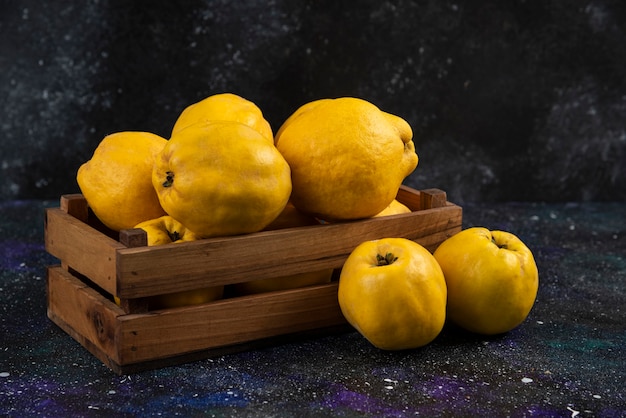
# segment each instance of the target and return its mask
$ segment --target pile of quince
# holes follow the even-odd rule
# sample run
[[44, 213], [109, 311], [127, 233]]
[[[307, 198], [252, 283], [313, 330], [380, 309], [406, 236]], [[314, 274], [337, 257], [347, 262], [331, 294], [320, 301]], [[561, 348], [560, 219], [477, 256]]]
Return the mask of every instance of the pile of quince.
[[[79, 168], [77, 178], [81, 191], [95, 214], [111, 230], [142, 228], [147, 232], [149, 246], [327, 222], [337, 222], [411, 211], [395, 199], [401, 183], [419, 164], [409, 124], [400, 117], [382, 111], [373, 104], [358, 98], [321, 99], [305, 104], [288, 117], [275, 135], [257, 105], [239, 96], [227, 93], [214, 95], [189, 106], [178, 116], [169, 140], [148, 132], [119, 132], [103, 138], [91, 159]], [[344, 264], [339, 280], [338, 301], [345, 319], [376, 347], [392, 350], [421, 347], [437, 337], [447, 319], [472, 332], [494, 334], [510, 331], [524, 321], [534, 304], [538, 286], [537, 268], [530, 251], [514, 234], [471, 227], [445, 240], [433, 254], [417, 243], [398, 237], [365, 242], [354, 249]], [[331, 281], [332, 269], [286, 277], [258, 280], [231, 286], [237, 295], [297, 287]], [[151, 309], [203, 303], [220, 298], [224, 292], [223, 286], [152, 297]]]
[[[80, 189], [94, 213], [112, 231], [142, 227], [147, 233], [149, 246], [221, 236], [239, 235], [270, 229], [380, 216], [411, 211], [394, 199], [402, 182], [416, 167], [419, 160], [412, 141], [412, 131], [408, 123], [400, 117], [384, 112], [368, 101], [350, 97], [317, 100], [301, 106], [283, 124], [275, 135], [259, 107], [252, 102], [235, 94], [225, 93], [210, 96], [188, 107], [178, 116], [169, 139], [147, 132], [126, 131], [108, 135], [100, 142], [91, 159], [78, 168], [77, 179]], [[256, 281], [240, 285], [238, 290], [245, 294], [330, 280], [331, 269], [312, 275]], [[207, 292], [208, 298], [219, 297], [219, 292]]]

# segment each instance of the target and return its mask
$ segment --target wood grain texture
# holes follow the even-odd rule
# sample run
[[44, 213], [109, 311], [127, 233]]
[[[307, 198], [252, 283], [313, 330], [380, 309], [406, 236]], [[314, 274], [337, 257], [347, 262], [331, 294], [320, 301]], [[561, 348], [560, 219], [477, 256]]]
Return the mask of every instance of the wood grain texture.
[[292, 333], [346, 324], [337, 302], [337, 282], [331, 284], [222, 300], [202, 305], [159, 311], [154, 311], [149, 314], [127, 315], [120, 317], [119, 347], [121, 364], [125, 364], [172, 356], [182, 353], [231, 345]]
[[227, 299], [196, 306], [137, 314], [125, 314], [123, 310], [61, 267], [56, 266], [47, 268], [48, 317], [110, 368], [147, 361], [151, 361], [203, 350], [235, 345], [278, 336], [337, 326], [346, 325], [337, 301], [337, 282], [305, 288]]
[[[397, 198], [412, 209], [411, 213], [332, 224], [308, 226], [261, 232], [231, 237], [224, 237], [151, 247], [140, 246], [129, 248], [59, 209], [49, 209], [46, 214], [46, 247], [49, 252], [80, 273], [88, 277], [103, 289], [124, 299], [130, 299], [213, 286], [218, 286], [253, 280], [278, 277], [318, 270], [340, 268], [351, 251], [363, 241], [388, 237], [401, 237], [414, 240], [432, 251], [444, 239], [461, 229], [462, 208], [445, 201], [445, 192], [436, 190], [420, 192], [402, 185]], [[418, 209], [426, 205], [440, 206], [430, 209]]]
[[[233, 237], [217, 238], [153, 247], [122, 248], [118, 252], [117, 266], [119, 296], [132, 298], [212, 286], [224, 285], [252, 280], [277, 277], [330, 268], [340, 268], [347, 257], [355, 247], [364, 241], [388, 237], [400, 237], [414, 240], [432, 251], [444, 239], [461, 230], [462, 209], [458, 206], [444, 202], [444, 206], [431, 209], [416, 210], [410, 213], [356, 221], [267, 231]], [[423, 205], [418, 191], [404, 187], [398, 199], [412, 206]]]
[[47, 313], [48, 317], [93, 354], [107, 365], [112, 362], [118, 364], [120, 359], [117, 346], [118, 340], [117, 335], [119, 328], [117, 317], [125, 313], [120, 308], [60, 266], [52, 266], [47, 268]]
[[45, 235], [44, 239], [46, 251], [80, 273], [88, 277], [98, 285], [113, 295], [116, 291], [116, 268], [117, 250], [124, 248], [122, 244], [104, 235], [78, 219], [57, 208], [47, 208], [45, 214]]

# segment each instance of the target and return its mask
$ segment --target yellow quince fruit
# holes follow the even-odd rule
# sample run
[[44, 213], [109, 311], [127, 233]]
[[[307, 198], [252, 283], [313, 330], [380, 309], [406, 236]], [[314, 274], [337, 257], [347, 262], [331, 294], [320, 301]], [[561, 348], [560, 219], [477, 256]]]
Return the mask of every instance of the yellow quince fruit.
[[152, 133], [128, 131], [108, 135], [97, 146], [91, 159], [80, 166], [77, 173], [77, 181], [81, 192], [96, 216], [105, 225], [115, 231], [132, 228], [138, 223], [165, 215], [151, 181], [152, 170], [156, 156], [165, 147], [167, 140]]
[[471, 227], [460, 232], [445, 240], [435, 251], [433, 255], [440, 265], [444, 274], [448, 290], [448, 317], [450, 321], [471, 332], [489, 335], [504, 333], [514, 329], [525, 321], [535, 303], [539, 284], [539, 273], [531, 250], [515, 235], [506, 231], [490, 230], [483, 227]]
[[294, 206], [292, 202], [288, 201], [282, 212], [281, 212], [277, 218], [264, 228], [264, 230], [275, 230], [295, 227], [315, 225], [319, 225], [319, 222], [315, 218], [300, 211]]
[[411, 209], [402, 203], [395, 199], [387, 207], [373, 217], [381, 217], [411, 212]]
[[185, 108], [176, 121], [172, 131], [172, 135], [187, 127], [200, 122], [207, 122], [220, 120], [240, 122], [254, 129], [271, 141], [273, 141], [273, 133], [270, 124], [264, 117], [260, 108], [254, 103], [240, 96], [230, 93], [214, 94], [206, 98]]
[[346, 320], [360, 333], [376, 347], [387, 350], [397, 350], [417, 348], [428, 344], [438, 336], [445, 324], [447, 290], [444, 276], [442, 270], [431, 253], [418, 243], [404, 238], [382, 238], [384, 239], [363, 242], [352, 251], [344, 264], [339, 278], [338, 297], [339, 306]]
[[306, 104], [289, 117], [277, 133], [275, 140], [276, 146], [291, 167], [293, 188], [291, 200], [299, 210], [328, 221], [354, 219], [371, 217], [382, 211], [395, 199], [397, 191], [402, 182], [417, 166], [418, 158], [413, 144], [411, 127], [404, 119], [382, 111], [372, 103], [358, 98], [345, 97], [334, 99], [322, 99]]
[[135, 228], [143, 229], [147, 235], [147, 242], [148, 246], [152, 246], [189, 241], [193, 241], [199, 239], [193, 232], [189, 230], [182, 224], [167, 214], [158, 218], [142, 222], [136, 225]]
[[316, 271], [294, 274], [288, 276], [254, 280], [253, 281], [237, 283], [231, 286], [236, 295], [239, 296], [299, 288], [321, 284], [330, 283], [334, 269], [325, 269]]
[[151, 296], [148, 303], [150, 310], [176, 308], [186, 306], [191, 306], [211, 302], [223, 298], [224, 286], [215, 286], [213, 287], [176, 292], [175, 293]]
[[276, 147], [257, 131], [241, 123], [229, 121], [214, 121], [195, 124], [174, 134], [157, 157], [152, 174], [152, 182], [162, 206], [167, 213], [201, 238], [242, 234], [260, 231], [272, 222], [282, 211], [288, 202], [291, 191], [290, 168]]

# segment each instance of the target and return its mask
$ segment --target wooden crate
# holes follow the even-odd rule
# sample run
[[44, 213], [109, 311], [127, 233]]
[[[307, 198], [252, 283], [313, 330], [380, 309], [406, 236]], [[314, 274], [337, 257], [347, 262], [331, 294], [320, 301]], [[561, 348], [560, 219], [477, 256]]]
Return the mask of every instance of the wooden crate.
[[[116, 373], [123, 374], [239, 351], [313, 335], [321, 335], [349, 329], [337, 302], [338, 273], [350, 252], [363, 241], [387, 237], [404, 237], [414, 240], [432, 251], [445, 239], [461, 230], [462, 208], [447, 201], [445, 192], [435, 189], [418, 191], [402, 185], [396, 198], [411, 209], [411, 213], [347, 222], [266, 231], [244, 235], [149, 247], [145, 245], [145, 231], [133, 229], [114, 233], [102, 225], [93, 214], [82, 195], [66, 195], [61, 198], [60, 207], [47, 209], [45, 215], [45, 245], [48, 252], [60, 260], [60, 265], [49, 267], [47, 277], [48, 317]], [[230, 297], [199, 305], [150, 311], [146, 302], [150, 296], [307, 272], [335, 268], [334, 280], [326, 284], [246, 296]], [[121, 299], [120, 306], [113, 302], [113, 294]]]

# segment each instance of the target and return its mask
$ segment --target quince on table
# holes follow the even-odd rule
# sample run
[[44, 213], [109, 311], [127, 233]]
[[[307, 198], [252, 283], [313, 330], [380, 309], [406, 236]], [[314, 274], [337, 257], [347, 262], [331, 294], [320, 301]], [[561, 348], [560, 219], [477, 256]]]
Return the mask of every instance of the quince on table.
[[431, 253], [418, 243], [404, 238], [386, 238], [378, 240], [367, 241], [357, 246], [348, 257], [341, 271], [338, 290], [338, 301], [342, 312], [347, 321], [369, 341], [378, 348], [388, 350], [399, 350], [421, 347], [433, 341], [440, 333], [445, 323], [447, 288], [441, 268]]
[[476, 333], [490, 335], [508, 332], [522, 323], [528, 316], [535, 302], [539, 284], [538, 270], [531, 250], [515, 235], [506, 231], [491, 230], [481, 227], [473, 227], [464, 230], [447, 239], [435, 250], [434, 255], [443, 270], [448, 290], [448, 316], [450, 321], [467, 330]]

